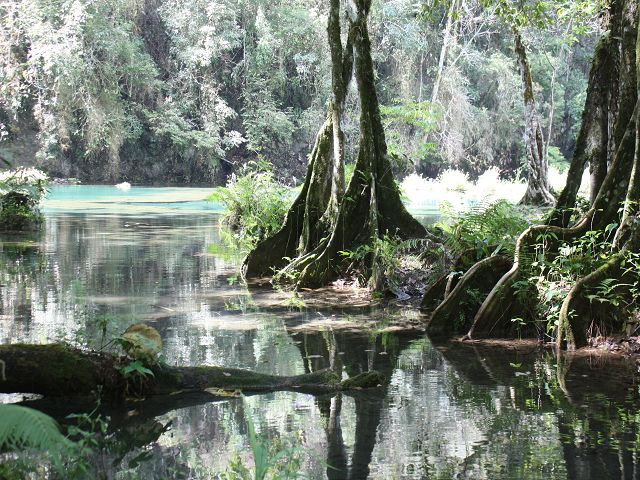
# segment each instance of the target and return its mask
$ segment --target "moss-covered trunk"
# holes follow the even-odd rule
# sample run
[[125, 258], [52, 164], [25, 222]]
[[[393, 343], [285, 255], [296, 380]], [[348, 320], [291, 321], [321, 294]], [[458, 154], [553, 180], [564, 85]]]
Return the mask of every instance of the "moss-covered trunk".
[[276, 376], [239, 369], [207, 366], [183, 367], [156, 365], [149, 367], [153, 374], [143, 377], [136, 375], [125, 378], [119, 369], [126, 364], [126, 360], [106, 353], [87, 352], [62, 344], [39, 345], [16, 344], [0, 346], [0, 393], [35, 393], [47, 396], [88, 396], [100, 389], [106, 397], [116, 399], [131, 396], [163, 395], [190, 392], [205, 392], [209, 389], [239, 390], [250, 392], [288, 390], [312, 392], [331, 392], [356, 388], [375, 387], [384, 380], [374, 371], [342, 381], [333, 371], [326, 370], [295, 376]]
[[[609, 136], [608, 132], [609, 104], [609, 84], [613, 69], [612, 61], [613, 55], [613, 45], [609, 31], [602, 36], [595, 50], [587, 88], [587, 96], [583, 112], [581, 126], [576, 143], [576, 148], [567, 175], [567, 181], [549, 218], [549, 224], [562, 227], [568, 227], [575, 205], [578, 191], [580, 187], [583, 173], [587, 164], [591, 165], [591, 170], [598, 169], [606, 173], [606, 166], [608, 159]], [[603, 178], [592, 193], [592, 203], [602, 183]]]
[[[344, 267], [341, 252], [354, 249], [361, 245], [375, 245], [375, 240], [385, 234], [396, 235], [402, 238], [414, 238], [426, 235], [425, 228], [407, 212], [401, 201], [399, 191], [392, 174], [375, 85], [374, 71], [367, 22], [371, 1], [367, 0], [357, 0], [351, 20], [347, 46], [353, 45], [355, 72], [361, 106], [359, 147], [354, 174], [336, 209], [333, 197], [317, 186], [316, 178], [330, 179], [339, 177], [340, 163], [322, 165], [316, 161], [308, 170], [306, 204], [313, 197], [326, 197], [328, 207], [324, 216], [318, 217], [319, 208], [315, 212], [307, 208], [302, 219], [303, 227], [301, 248], [293, 255], [286, 255], [295, 259], [289, 262], [281, 257], [275, 258], [280, 252], [270, 252], [260, 245], [250, 254], [246, 263], [246, 277], [269, 273], [265, 267], [269, 262], [274, 270], [280, 270], [279, 277], [284, 280], [292, 279], [299, 287], [318, 287], [326, 284], [338, 276]], [[352, 49], [342, 50], [335, 36], [335, 30], [339, 28], [339, 1], [332, 0], [329, 33], [333, 65], [340, 60], [337, 52], [342, 51], [342, 64]], [[374, 289], [380, 286], [381, 279], [377, 272], [376, 252], [369, 256], [365, 270]], [[344, 86], [347, 70], [343, 69], [341, 77], [335, 69], [332, 78], [334, 86], [334, 96], [341, 90], [335, 88], [337, 83]], [[335, 156], [339, 156], [342, 147], [339, 141], [333, 140]], [[332, 137], [339, 140], [341, 133], [339, 129]], [[263, 245], [273, 245], [274, 241], [268, 238]], [[261, 269], [254, 268], [251, 263], [264, 265]], [[313, 228], [318, 225], [322, 227], [313, 234]], [[334, 188], [332, 192], [339, 192], [339, 188]], [[339, 187], [338, 181], [332, 183]]]
[[520, 203], [536, 205], [553, 205], [556, 201], [550, 191], [548, 176], [548, 163], [545, 154], [544, 138], [536, 105], [533, 88], [533, 84], [530, 67], [525, 47], [522, 41], [520, 32], [514, 28], [515, 50], [519, 66], [523, 89], [524, 123], [524, 137], [528, 169], [528, 180], [527, 189]]
[[331, 0], [327, 28], [332, 64], [332, 95], [328, 108], [326, 119], [316, 136], [302, 190], [287, 213], [284, 223], [278, 232], [258, 243], [245, 259], [243, 267], [243, 273], [247, 279], [272, 275], [286, 266], [291, 259], [311, 251], [319, 244], [320, 240], [328, 236], [335, 221], [340, 201], [345, 191], [344, 164], [344, 134], [342, 128], [345, 102], [353, 72], [353, 40], [354, 32], [348, 31], [346, 46], [342, 46], [340, 19], [340, 0]]

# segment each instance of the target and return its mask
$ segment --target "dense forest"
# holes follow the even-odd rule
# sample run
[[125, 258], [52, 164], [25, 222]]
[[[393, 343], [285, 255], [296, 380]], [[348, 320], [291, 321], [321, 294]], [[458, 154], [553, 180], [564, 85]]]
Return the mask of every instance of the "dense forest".
[[[249, 160], [264, 159], [274, 164], [277, 174], [292, 184], [303, 177], [316, 130], [322, 122], [331, 91], [330, 52], [326, 40], [328, 2], [296, 1], [105, 0], [100, 2], [27, 0], [2, 4], [0, 14], [0, 155], [15, 165], [37, 166], [53, 177], [76, 177], [86, 183], [191, 184], [223, 184], [227, 176]], [[572, 156], [580, 124], [591, 57], [602, 26], [597, 2], [558, 2], [515, 14], [516, 3], [457, 0], [450, 2], [413, 2], [406, 0], [373, 2], [369, 23], [378, 95], [395, 172], [415, 172], [433, 178], [445, 169], [456, 168], [476, 177], [493, 165], [506, 177], [526, 177], [524, 89], [519, 69], [520, 51], [530, 66], [531, 89], [543, 138], [545, 158], [561, 169]], [[346, 162], [355, 162], [357, 115], [345, 115]], [[345, 100], [345, 110], [355, 113], [359, 109], [352, 84]], [[518, 25], [516, 49], [514, 25]]]

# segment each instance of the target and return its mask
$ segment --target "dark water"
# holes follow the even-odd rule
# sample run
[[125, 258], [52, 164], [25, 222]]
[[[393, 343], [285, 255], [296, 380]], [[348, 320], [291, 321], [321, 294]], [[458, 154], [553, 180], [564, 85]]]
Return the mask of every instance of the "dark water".
[[[422, 332], [391, 329], [394, 324], [416, 318], [415, 312], [394, 308], [371, 307], [355, 300], [346, 305], [343, 298], [323, 298], [342, 306], [332, 308], [311, 297], [293, 298], [287, 294], [248, 290], [234, 280], [238, 261], [221, 243], [217, 216], [196, 200], [200, 192], [188, 191], [179, 198], [190, 201], [179, 205], [169, 201], [181, 192], [155, 191], [140, 204], [138, 192], [103, 196], [100, 204], [86, 202], [87, 191], [62, 190], [47, 206], [46, 232], [31, 238], [4, 238], [0, 255], [0, 342], [47, 342], [57, 340], [98, 348], [133, 323], [146, 321], [161, 332], [167, 363], [185, 365], [226, 365], [286, 376], [338, 365], [346, 376], [376, 368], [390, 380], [378, 391], [322, 396], [283, 392], [203, 403], [196, 397], [144, 402], [125, 411], [109, 411], [121, 455], [112, 454], [104, 466], [114, 478], [214, 478], [239, 459], [247, 466], [253, 465], [247, 432], [248, 417], [271, 446], [292, 446], [307, 478], [362, 479], [453, 479], [574, 479], [638, 478], [638, 445], [640, 441], [638, 387], [632, 382], [636, 366], [603, 357], [556, 357], [551, 351], [512, 352], [457, 344], [435, 346]], [[66, 403], [46, 405], [53, 413], [83, 408]]]

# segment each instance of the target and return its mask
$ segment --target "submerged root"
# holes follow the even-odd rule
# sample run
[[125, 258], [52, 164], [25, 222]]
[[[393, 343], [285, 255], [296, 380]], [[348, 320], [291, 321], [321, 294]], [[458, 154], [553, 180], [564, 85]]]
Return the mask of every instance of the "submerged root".
[[455, 286], [434, 311], [427, 328], [428, 332], [433, 335], [448, 335], [462, 333], [469, 328], [469, 319], [473, 318], [475, 310], [489, 292], [495, 283], [511, 266], [511, 261], [506, 257], [497, 255], [483, 259], [470, 268], [460, 279]]

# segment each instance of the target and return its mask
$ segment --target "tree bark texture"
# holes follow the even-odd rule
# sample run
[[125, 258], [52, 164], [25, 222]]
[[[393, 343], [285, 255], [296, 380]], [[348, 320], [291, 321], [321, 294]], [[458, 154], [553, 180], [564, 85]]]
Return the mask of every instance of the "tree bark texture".
[[555, 200], [550, 190], [548, 179], [548, 165], [545, 150], [544, 137], [536, 105], [530, 66], [520, 32], [514, 28], [515, 50], [519, 65], [523, 89], [524, 125], [524, 138], [528, 168], [528, 180], [527, 189], [521, 203], [536, 205], [553, 205]]

